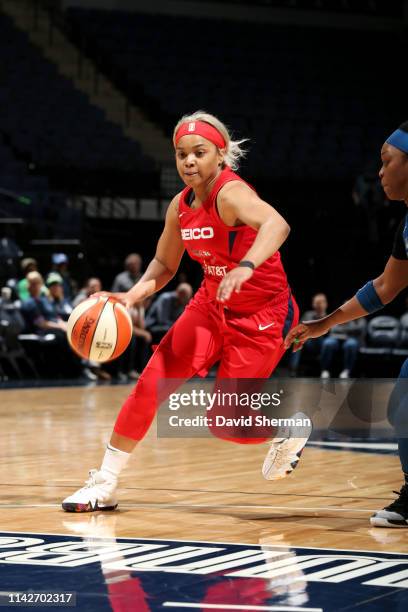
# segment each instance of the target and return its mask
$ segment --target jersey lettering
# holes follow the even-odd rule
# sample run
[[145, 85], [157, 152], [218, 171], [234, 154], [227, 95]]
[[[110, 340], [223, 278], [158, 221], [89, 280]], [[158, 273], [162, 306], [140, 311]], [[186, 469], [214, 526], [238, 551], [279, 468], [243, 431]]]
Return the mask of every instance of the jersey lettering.
[[[257, 233], [251, 226], [230, 227], [222, 221], [217, 210], [217, 195], [225, 184], [232, 181], [243, 181], [227, 166], [221, 171], [205, 201], [192, 213], [190, 204], [194, 195], [193, 190], [187, 186], [180, 195], [179, 206], [180, 232], [187, 253], [201, 265], [204, 275], [202, 290], [206, 298], [216, 300], [218, 286], [226, 276], [247, 254], [256, 239]], [[254, 272], [254, 276], [245, 283], [239, 293], [233, 292], [228, 302], [228, 307], [237, 312], [253, 312], [262, 308], [281, 295], [283, 300], [288, 289], [287, 279], [278, 252], [269, 258]], [[266, 319], [263, 323], [269, 325], [272, 319]]]
[[212, 227], [205, 227], [201, 228], [187, 228], [181, 229], [182, 240], [193, 240], [206, 239], [210, 239], [214, 237], [214, 231]]
[[227, 272], [227, 266], [208, 265], [204, 261], [203, 267], [204, 271], [207, 275], [221, 277], [225, 276]]

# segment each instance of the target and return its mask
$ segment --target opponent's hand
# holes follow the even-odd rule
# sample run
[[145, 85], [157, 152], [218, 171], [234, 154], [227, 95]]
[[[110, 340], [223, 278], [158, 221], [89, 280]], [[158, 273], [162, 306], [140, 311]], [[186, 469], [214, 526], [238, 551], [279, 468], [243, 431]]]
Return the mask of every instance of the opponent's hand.
[[247, 281], [253, 274], [253, 271], [250, 267], [238, 266], [226, 274], [226, 275], [221, 282], [218, 287], [216, 299], [221, 302], [226, 302], [231, 296], [232, 292], [239, 292], [243, 283]]
[[293, 351], [295, 352], [301, 349], [306, 341], [310, 338], [316, 338], [325, 334], [328, 330], [327, 326], [319, 320], [315, 320], [302, 323], [300, 323], [291, 330], [287, 335], [284, 341], [284, 345], [287, 350], [293, 343]]

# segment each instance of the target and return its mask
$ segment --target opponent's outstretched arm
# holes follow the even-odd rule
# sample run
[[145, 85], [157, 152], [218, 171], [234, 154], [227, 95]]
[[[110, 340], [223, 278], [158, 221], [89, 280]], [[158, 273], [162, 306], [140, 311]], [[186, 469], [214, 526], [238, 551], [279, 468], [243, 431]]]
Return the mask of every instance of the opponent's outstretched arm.
[[356, 295], [339, 308], [322, 319], [299, 324], [292, 329], [285, 338], [285, 347], [289, 348], [294, 342], [294, 351], [299, 350], [308, 339], [318, 337], [326, 333], [333, 326], [360, 318], [378, 310], [383, 306], [393, 300], [404, 288], [408, 287], [408, 261], [397, 259], [391, 255], [382, 274], [359, 290]]

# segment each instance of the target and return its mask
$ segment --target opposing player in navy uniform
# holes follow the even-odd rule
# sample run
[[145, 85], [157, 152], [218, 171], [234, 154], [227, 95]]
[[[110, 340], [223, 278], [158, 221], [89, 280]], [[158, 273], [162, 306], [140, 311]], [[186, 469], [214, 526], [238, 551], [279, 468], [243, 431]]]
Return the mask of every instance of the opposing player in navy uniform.
[[[408, 285], [408, 212], [406, 212], [397, 230], [392, 253], [382, 273], [359, 290], [356, 295], [335, 311], [321, 319], [299, 324], [290, 331], [285, 340], [287, 349], [293, 342], [295, 351], [299, 350], [308, 339], [318, 337], [326, 333], [332, 326], [365, 316], [378, 310], [391, 301]], [[371, 524], [378, 527], [408, 527], [408, 358], [402, 366], [397, 383], [391, 395], [388, 408], [389, 419], [396, 431], [400, 459], [405, 480], [397, 499], [388, 506], [374, 514], [370, 520]], [[385, 142], [381, 151], [382, 165], [379, 174], [384, 191], [390, 200], [403, 200], [408, 208], [408, 120], [398, 128]]]

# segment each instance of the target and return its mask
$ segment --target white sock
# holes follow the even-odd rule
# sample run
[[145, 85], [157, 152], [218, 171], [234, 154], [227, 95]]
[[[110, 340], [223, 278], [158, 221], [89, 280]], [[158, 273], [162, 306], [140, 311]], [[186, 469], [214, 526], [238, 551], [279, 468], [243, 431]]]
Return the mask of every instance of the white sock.
[[121, 472], [126, 466], [132, 453], [128, 453], [115, 448], [112, 445], [108, 444], [106, 450], [103, 461], [101, 466], [100, 471], [108, 480], [117, 480]]

